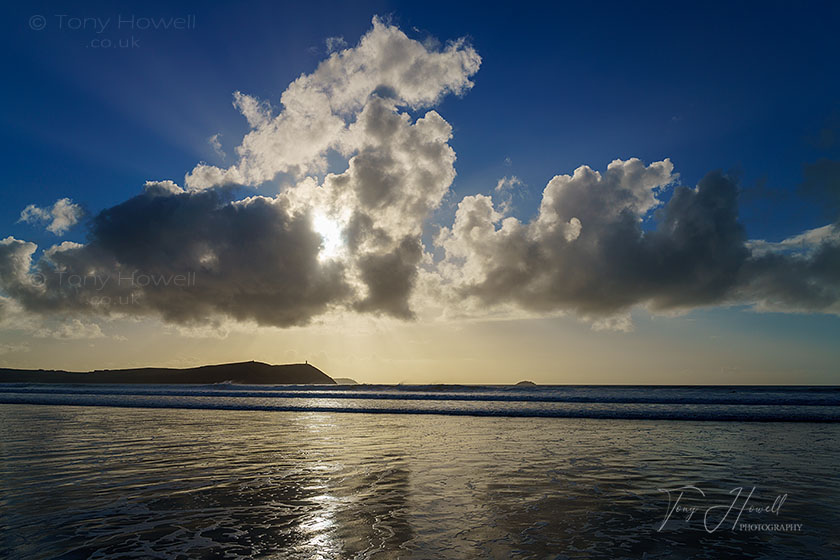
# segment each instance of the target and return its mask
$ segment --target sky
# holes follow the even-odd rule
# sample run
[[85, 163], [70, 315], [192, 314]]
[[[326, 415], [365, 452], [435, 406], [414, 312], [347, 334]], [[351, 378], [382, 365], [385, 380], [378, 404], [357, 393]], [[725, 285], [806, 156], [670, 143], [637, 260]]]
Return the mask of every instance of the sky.
[[840, 89], [837, 3], [637, 3], [469, 4], [384, 2], [341, 4], [316, 2], [166, 3], [37, 3], [3, 7], [2, 180], [0, 222], [0, 366], [80, 370], [158, 365], [181, 367], [232, 361], [311, 362], [330, 375], [374, 383], [513, 383], [728, 384], [837, 384], [840, 367]]

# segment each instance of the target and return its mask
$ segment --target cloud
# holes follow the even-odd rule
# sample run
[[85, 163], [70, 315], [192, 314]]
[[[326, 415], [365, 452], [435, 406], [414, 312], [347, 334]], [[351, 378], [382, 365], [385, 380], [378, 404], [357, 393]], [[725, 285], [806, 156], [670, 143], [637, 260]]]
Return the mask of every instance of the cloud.
[[159, 181], [146, 181], [143, 188], [144, 192], [150, 196], [168, 196], [177, 194], [181, 194], [185, 192], [181, 187], [171, 180], [161, 180]]
[[54, 328], [43, 328], [34, 332], [33, 335], [38, 338], [47, 338], [71, 340], [104, 338], [105, 337], [99, 325], [95, 323], [86, 323], [78, 319], [73, 319]]
[[[65, 243], [48, 248], [36, 259], [36, 245], [9, 237], [0, 248], [0, 288], [30, 312], [41, 314], [159, 316], [170, 323], [192, 326], [232, 320], [284, 327], [306, 324], [329, 311], [342, 309], [407, 318], [415, 316], [409, 302], [425, 250], [420, 240], [425, 222], [447, 192], [455, 175], [450, 125], [433, 109], [413, 118], [403, 107], [419, 108], [436, 102], [444, 93], [461, 93], [472, 85], [467, 78], [478, 69], [479, 57], [461, 40], [439, 50], [431, 49], [375, 19], [373, 28], [356, 47], [332, 54], [313, 74], [299, 77], [281, 97], [283, 110], [276, 114], [268, 104], [237, 92], [233, 102], [253, 128], [238, 150], [240, 161], [227, 170], [201, 163], [190, 173], [185, 189], [171, 180], [147, 181], [142, 193], [92, 218], [87, 244]], [[328, 150], [340, 148], [347, 157], [347, 169], [324, 176], [306, 175], [275, 197], [251, 196], [237, 200], [238, 184], [255, 185], [282, 170], [312, 174]]]
[[762, 257], [769, 254], [796, 255], [807, 257], [812, 257], [815, 252], [825, 246], [840, 243], [840, 229], [835, 225], [832, 224], [809, 230], [778, 242], [770, 242], [763, 240], [751, 240], [746, 243], [754, 257]]
[[[339, 174], [328, 174], [323, 184], [328, 204], [335, 213], [341, 213], [341, 209], [352, 209], [348, 219], [358, 226], [353, 233], [355, 247], [363, 250], [398, 244], [405, 235], [418, 235], [429, 213], [439, 205], [455, 176], [455, 152], [448, 144], [452, 131], [451, 127], [436, 111], [430, 111], [412, 123], [407, 113], [399, 113], [391, 101], [374, 96], [347, 131], [359, 147], [359, 153], [350, 159], [347, 170]], [[361, 224], [375, 224], [379, 236], [369, 228], [364, 228]]]
[[77, 223], [83, 215], [82, 207], [73, 203], [71, 199], [67, 198], [58, 199], [50, 208], [42, 208], [32, 204], [29, 205], [21, 212], [19, 221], [33, 224], [46, 224], [46, 229], [56, 235], [60, 235], [64, 233]]
[[[639, 159], [613, 161], [603, 174], [583, 165], [571, 175], [558, 175], [546, 185], [538, 216], [527, 224], [496, 210], [492, 198], [481, 195], [465, 197], [458, 207], [453, 228], [443, 228], [436, 242], [446, 253], [439, 269], [458, 297], [477, 300], [484, 306], [513, 304], [535, 312], [572, 311], [594, 322], [595, 328], [629, 329], [627, 311], [640, 305], [661, 313], [707, 305], [749, 305], [765, 310], [837, 312], [840, 299], [840, 239], [831, 225], [779, 243], [749, 242], [738, 217], [736, 181], [718, 172], [709, 173], [694, 188], [676, 186], [666, 204], [660, 198], [678, 180], [668, 159], [645, 166]], [[800, 246], [799, 252], [781, 250]]]
[[[432, 107], [445, 95], [466, 93], [482, 59], [463, 39], [444, 45], [416, 41], [374, 17], [372, 29], [352, 48], [337, 47], [312, 73], [299, 76], [282, 95], [278, 107], [237, 91], [233, 102], [251, 127], [236, 150], [236, 162], [227, 168], [199, 163], [187, 176], [183, 187], [171, 180], [147, 181], [139, 194], [92, 217], [85, 244], [66, 241], [40, 251], [36, 244], [8, 236], [0, 242], [0, 314], [23, 313], [60, 322], [30, 331], [52, 337], [101, 336], [97, 319], [111, 316], [158, 317], [186, 332], [222, 332], [233, 323], [286, 327], [308, 324], [330, 313], [354, 312], [411, 319], [431, 308], [453, 315], [491, 316], [574, 313], [598, 330], [633, 330], [630, 311], [638, 306], [667, 314], [708, 305], [748, 305], [760, 310], [840, 313], [840, 233], [835, 223], [780, 241], [750, 240], [738, 219], [738, 186], [734, 178], [712, 171], [694, 186], [681, 185], [670, 159], [646, 164], [639, 159], [615, 160], [600, 171], [587, 166], [553, 177], [545, 186], [537, 215], [528, 221], [511, 215], [514, 191], [523, 185], [516, 176], [505, 176], [483, 194], [466, 195], [459, 202], [453, 223], [440, 229], [431, 251], [422, 242], [431, 218], [449, 192], [456, 174], [451, 125]], [[48, 209], [27, 206], [20, 219], [45, 223], [57, 235], [79, 221], [80, 208], [64, 198]], [[806, 170], [806, 183], [830, 193], [836, 168], [822, 163]], [[289, 174], [279, 195], [263, 196], [242, 187], [257, 187], [281, 173]], [[344, 160], [328, 169], [327, 158], [337, 154]]]
[[29, 346], [25, 344], [0, 344], [0, 355], [11, 354], [9, 353], [28, 352], [31, 350]]
[[220, 139], [221, 133], [216, 133], [208, 138], [208, 143], [211, 147], [216, 155], [223, 160], [227, 157], [222, 147]]
[[282, 108], [276, 111], [268, 103], [239, 92], [234, 95], [234, 103], [252, 128], [237, 149], [238, 163], [226, 169], [200, 164], [186, 176], [185, 182], [188, 189], [200, 189], [232, 183], [255, 186], [272, 179], [279, 173], [289, 173], [301, 177], [327, 170], [327, 150], [333, 150], [348, 156], [359, 148], [358, 137], [352, 138], [347, 127], [367, 104], [372, 94], [389, 97], [395, 106], [416, 109], [432, 106], [448, 93], [462, 94], [472, 87], [471, 76], [478, 70], [481, 60], [474, 49], [461, 40], [450, 43], [443, 49], [436, 49], [408, 37], [399, 29], [374, 18], [373, 27], [355, 47], [333, 52], [313, 73], [302, 75], [289, 86], [280, 98]]
[[30, 287], [34, 288], [38, 287], [37, 278], [30, 277], [30, 271], [32, 256], [37, 248], [36, 244], [15, 239], [10, 236], [0, 241], [0, 278], [3, 282], [0, 287], [9, 288], [26, 289]]
[[[19, 302], [9, 298], [0, 297], [0, 328], [7, 333], [16, 332], [25, 337], [69, 340], [103, 338], [104, 336], [98, 317], [88, 321], [73, 317], [63, 317], [56, 315], [34, 315], [22, 307]], [[28, 351], [28, 345], [12, 345], [8, 347], [19, 347], [18, 351]]]
[[596, 318], [592, 320], [592, 329], [596, 331], [609, 331], [632, 332], [634, 329], [632, 318], [629, 313], [626, 313], [605, 317]]
[[734, 291], [736, 300], [752, 302], [757, 309], [764, 311], [805, 312], [822, 312], [840, 314], [840, 229], [834, 224], [809, 231], [774, 244], [763, 242], [753, 245], [752, 257], [745, 264], [739, 275], [739, 282]]
[[194, 193], [163, 192], [156, 184], [141, 194], [93, 218], [88, 245], [67, 243], [49, 248], [33, 266], [30, 261], [35, 245], [10, 238], [0, 242], [0, 261], [8, 264], [0, 269], [0, 287], [31, 311], [46, 313], [62, 312], [96, 314], [160, 315], [168, 321], [185, 323], [198, 322], [219, 314], [263, 324], [286, 326], [305, 323], [348, 294], [340, 263], [318, 261], [321, 239], [313, 230], [309, 214], [291, 212], [284, 198], [253, 197], [237, 201], [226, 200], [224, 191], [213, 190]]
[[344, 48], [348, 45], [344, 38], [340, 36], [335, 37], [328, 37], [325, 41], [326, 49], [328, 53], [330, 53]]
[[524, 184], [516, 175], [502, 177], [497, 182], [494, 192], [499, 194], [502, 197], [499, 205], [501, 214], [506, 215], [510, 212], [513, 206], [513, 196], [518, 192], [516, 188], [523, 188]]
[[514, 189], [515, 187], [524, 185], [522, 182], [517, 176], [514, 175], [510, 176], [506, 176], [498, 180], [498, 181], [494, 190], [499, 193], [508, 192]]
[[414, 318], [415, 314], [409, 307], [408, 302], [418, 274], [417, 266], [424, 252], [419, 237], [406, 236], [398, 247], [385, 254], [368, 254], [360, 258], [359, 265], [361, 276], [368, 290], [367, 296], [355, 305], [359, 311], [374, 311], [405, 319]]

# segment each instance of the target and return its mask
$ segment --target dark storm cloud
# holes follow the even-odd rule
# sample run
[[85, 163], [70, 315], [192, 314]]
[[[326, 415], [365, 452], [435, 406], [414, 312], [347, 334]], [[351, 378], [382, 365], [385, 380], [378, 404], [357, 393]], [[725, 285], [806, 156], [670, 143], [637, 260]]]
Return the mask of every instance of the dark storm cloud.
[[409, 236], [403, 239], [399, 246], [389, 253], [366, 255], [359, 259], [359, 265], [361, 276], [367, 287], [368, 295], [355, 306], [360, 311], [376, 311], [405, 319], [415, 318], [408, 304], [418, 273], [418, 265], [423, 255], [423, 246], [418, 238]]
[[27, 310], [45, 313], [59, 312], [120, 313], [132, 315], [158, 314], [169, 321], [183, 323], [201, 321], [219, 315], [271, 325], [284, 326], [303, 324], [350, 295], [341, 263], [318, 260], [322, 239], [313, 229], [309, 215], [291, 212], [285, 200], [256, 197], [234, 202], [226, 201], [222, 190], [210, 190], [197, 193], [172, 193], [154, 184], [142, 194], [100, 213], [92, 222], [87, 245], [66, 243], [46, 251], [30, 273], [28, 260], [35, 246], [14, 240], [0, 246], [0, 279], [3, 289]]
[[739, 276], [739, 281], [734, 290], [736, 298], [755, 303], [759, 309], [799, 312], [825, 312], [840, 313], [840, 237], [835, 234], [834, 238], [821, 241], [805, 254], [769, 253], [751, 258], [743, 266]]
[[721, 302], [736, 281], [740, 269], [750, 255], [745, 246], [746, 235], [738, 219], [737, 186], [734, 181], [717, 171], [705, 176], [694, 189], [679, 186], [665, 207], [661, 210], [657, 229], [641, 238], [642, 251], [649, 265], [647, 290], [654, 308], [665, 309]]
[[[780, 243], [749, 242], [738, 217], [738, 187], [735, 180], [719, 172], [708, 173], [695, 188], [677, 186], [668, 202], [658, 208], [657, 194], [674, 180], [668, 160], [646, 167], [638, 160], [614, 161], [603, 175], [583, 166], [571, 176], [558, 176], [547, 185], [538, 217], [526, 224], [496, 213], [488, 196], [467, 197], [460, 203], [452, 230], [445, 229], [438, 240], [447, 253], [442, 269], [462, 296], [475, 298], [489, 305], [511, 303], [536, 311], [573, 310], [586, 317], [604, 317], [622, 313], [639, 304], [661, 312], [707, 305], [747, 304], [766, 309], [837, 312], [840, 299], [840, 241], [833, 226], [819, 229]], [[644, 228], [644, 218], [652, 213], [654, 227]]]

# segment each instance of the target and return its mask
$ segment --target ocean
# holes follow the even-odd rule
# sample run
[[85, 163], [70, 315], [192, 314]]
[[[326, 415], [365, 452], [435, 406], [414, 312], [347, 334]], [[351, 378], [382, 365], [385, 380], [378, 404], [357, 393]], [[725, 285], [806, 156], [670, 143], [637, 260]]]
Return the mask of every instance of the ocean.
[[401, 386], [109, 386], [0, 384], [0, 559], [143, 558], [833, 558], [840, 557], [840, 476], [840, 389], [831, 387]]

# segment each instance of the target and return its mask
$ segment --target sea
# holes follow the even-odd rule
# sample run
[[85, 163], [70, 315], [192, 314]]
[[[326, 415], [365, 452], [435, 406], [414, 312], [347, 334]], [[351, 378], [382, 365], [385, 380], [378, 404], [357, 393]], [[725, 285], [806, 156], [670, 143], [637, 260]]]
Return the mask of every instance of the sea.
[[840, 387], [779, 386], [530, 386], [384, 385], [325, 386], [0, 384], [0, 559], [208, 558], [381, 559], [480, 558], [703, 558], [832, 559], [840, 556]]

